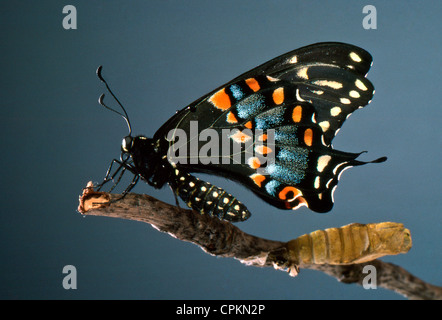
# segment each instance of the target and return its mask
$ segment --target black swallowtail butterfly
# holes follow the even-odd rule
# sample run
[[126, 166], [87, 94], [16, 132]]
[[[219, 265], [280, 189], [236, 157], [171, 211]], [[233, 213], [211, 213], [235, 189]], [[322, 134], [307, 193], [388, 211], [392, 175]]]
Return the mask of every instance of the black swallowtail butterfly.
[[[202, 172], [220, 175], [241, 182], [264, 200], [274, 206], [283, 209], [296, 209], [303, 205], [318, 213], [332, 210], [334, 193], [340, 174], [347, 168], [368, 163], [356, 160], [360, 153], [349, 153], [333, 149], [331, 144], [334, 137], [347, 117], [354, 111], [367, 105], [373, 97], [374, 87], [365, 77], [372, 63], [372, 56], [363, 49], [345, 43], [319, 43], [295, 50], [273, 59], [241, 75], [197, 100], [174, 115], [150, 138], [143, 136], [132, 136], [130, 123], [126, 112], [101, 75], [101, 66], [96, 72], [122, 109], [123, 113], [110, 108], [103, 103], [103, 94], [99, 100], [100, 104], [122, 116], [126, 120], [130, 133], [123, 139], [120, 160], [113, 160], [104, 179], [99, 188], [109, 181], [115, 181], [112, 189], [117, 185], [126, 170], [134, 174], [132, 182], [122, 194], [129, 192], [140, 178], [157, 189], [168, 183], [176, 195], [180, 196], [188, 206], [200, 212], [234, 222], [246, 220], [251, 214], [242, 203], [222, 189], [193, 176], [188, 172]], [[383, 157], [370, 162], [381, 162], [387, 159]], [[118, 168], [113, 172], [113, 164], [118, 164]]]

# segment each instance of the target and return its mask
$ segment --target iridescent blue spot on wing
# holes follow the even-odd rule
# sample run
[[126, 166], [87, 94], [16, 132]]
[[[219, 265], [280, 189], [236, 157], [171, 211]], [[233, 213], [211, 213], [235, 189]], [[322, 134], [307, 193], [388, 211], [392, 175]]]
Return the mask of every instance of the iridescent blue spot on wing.
[[293, 166], [294, 166], [304, 170], [307, 168], [309, 152], [309, 150], [304, 148], [298, 147], [288, 147], [284, 146], [279, 148], [279, 153], [278, 151], [277, 158], [281, 161], [290, 162], [292, 167]]
[[289, 150], [290, 149], [282, 150], [278, 153], [278, 158], [285, 158], [289, 161], [278, 161], [274, 162], [270, 161], [265, 170], [270, 176], [272, 178], [280, 182], [290, 185], [295, 184], [299, 184], [305, 176], [305, 171], [308, 165], [308, 150], [303, 149], [299, 148], [291, 148], [291, 156]]
[[245, 95], [240, 86], [236, 84], [234, 84], [230, 86], [230, 89], [234, 98], [237, 100], [241, 100], [244, 96]]
[[266, 188], [267, 193], [275, 197], [277, 196], [277, 188], [282, 184], [275, 180], [270, 180], [265, 186], [265, 190]]
[[270, 175], [271, 177], [280, 182], [287, 184], [299, 184], [304, 176], [303, 172], [294, 168], [294, 170], [291, 170], [291, 169], [281, 165], [273, 164], [271, 164], [267, 166], [266, 170]]
[[253, 94], [248, 97], [242, 100], [236, 104], [237, 114], [240, 118], [244, 119], [248, 119], [252, 117], [262, 111], [266, 106], [264, 97], [260, 94]]
[[284, 107], [278, 107], [269, 110], [258, 115], [255, 118], [256, 129], [266, 130], [267, 129], [273, 128], [279, 125], [284, 121], [284, 117], [285, 109]]
[[298, 127], [295, 125], [285, 125], [287, 126], [282, 126], [277, 128], [274, 133], [274, 137], [275, 141], [276, 142], [280, 144], [291, 145], [298, 145], [297, 131]]

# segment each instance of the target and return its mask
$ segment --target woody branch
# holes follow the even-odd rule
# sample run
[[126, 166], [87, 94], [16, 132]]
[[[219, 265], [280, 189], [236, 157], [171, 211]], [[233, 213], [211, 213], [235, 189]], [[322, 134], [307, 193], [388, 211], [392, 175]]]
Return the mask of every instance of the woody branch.
[[[147, 195], [129, 193], [122, 200], [116, 201], [122, 195], [94, 191], [89, 183], [80, 197], [79, 213], [86, 215], [112, 217], [149, 223], [159, 231], [166, 232], [179, 240], [191, 242], [201, 247], [205, 252], [216, 256], [234, 258], [247, 265], [259, 267], [272, 267], [283, 270], [291, 269], [291, 275], [295, 274], [289, 258], [287, 242], [269, 240], [247, 234], [232, 224], [194, 211], [170, 205]], [[368, 262], [348, 265], [302, 264], [300, 268], [322, 271], [344, 283], [356, 283], [361, 285], [366, 274], [362, 272], [364, 266], [368, 264], [373, 265], [377, 272], [377, 286], [394, 291], [410, 299], [442, 299], [442, 288], [425, 282], [411, 274], [399, 266], [379, 260], [373, 260]]]

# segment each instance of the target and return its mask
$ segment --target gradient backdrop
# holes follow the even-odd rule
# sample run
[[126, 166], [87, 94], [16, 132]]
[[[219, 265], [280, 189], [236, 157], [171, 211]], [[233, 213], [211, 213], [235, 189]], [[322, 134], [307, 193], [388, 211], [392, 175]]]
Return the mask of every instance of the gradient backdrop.
[[[332, 212], [325, 215], [316, 214], [304, 208], [294, 212], [275, 209], [241, 186], [221, 178], [205, 176], [209, 181], [224, 187], [247, 205], [253, 214], [250, 220], [237, 226], [256, 236], [285, 241], [314, 230], [341, 226], [353, 222], [366, 223], [386, 221], [402, 222], [412, 231], [413, 247], [408, 254], [385, 258], [430, 283], [441, 285], [441, 181], [442, 131], [440, 38], [442, 6], [440, 1], [242, 1], [72, 1], [1, 1], [1, 136], [2, 140], [0, 242], [0, 299], [376, 299], [402, 299], [399, 295], [383, 289], [365, 290], [360, 286], [343, 284], [320, 272], [305, 270], [296, 278], [270, 268], [247, 267], [235, 260], [210, 256], [194, 245], [179, 241], [145, 224], [109, 218], [83, 217], [77, 212], [78, 197], [88, 180], [101, 181], [111, 159], [119, 156], [121, 139], [127, 132], [125, 121], [97, 104], [97, 98], [105, 89], [94, 73], [98, 65], [104, 65], [104, 74], [128, 111], [135, 134], [151, 135], [177, 110], [238, 75], [278, 55], [302, 46], [323, 41], [340, 41], [362, 46], [374, 56], [374, 64], [368, 76], [377, 89], [371, 105], [354, 113], [334, 140], [334, 148], [350, 152], [370, 151], [361, 158], [367, 160], [386, 155], [390, 158], [386, 163], [355, 168], [345, 172], [335, 195], [336, 204]], [[65, 290], [62, 285], [64, 265], [74, 265], [77, 269], [78, 290]], [[170, 189], [156, 190], [140, 182], [134, 192], [149, 194], [170, 203], [175, 201]], [[362, 8], [369, 3], [377, 8], [377, 30], [364, 30]], [[69, 4], [77, 8], [77, 30], [65, 30], [62, 25], [64, 6]]]

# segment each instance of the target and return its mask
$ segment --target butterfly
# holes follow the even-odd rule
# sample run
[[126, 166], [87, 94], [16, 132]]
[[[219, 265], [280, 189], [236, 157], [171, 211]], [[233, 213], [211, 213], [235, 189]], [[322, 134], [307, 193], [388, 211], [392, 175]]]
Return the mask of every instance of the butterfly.
[[367, 51], [355, 46], [343, 43], [328, 42], [310, 45], [279, 56], [239, 76], [195, 101], [174, 115], [159, 128], [152, 138], [141, 135], [133, 136], [127, 112], [112, 92], [101, 74], [101, 65], [96, 72], [98, 76], [121, 107], [122, 113], [103, 104], [104, 94], [98, 99], [101, 105], [121, 115], [127, 122], [129, 133], [122, 141], [120, 160], [112, 160], [103, 182], [98, 185], [99, 189], [109, 181], [114, 181], [113, 189], [127, 170], [135, 176], [122, 195], [127, 194], [141, 179], [157, 189], [167, 184], [189, 207], [199, 212], [234, 222], [245, 220], [251, 215], [245, 205], [225, 190], [200, 179], [190, 173], [197, 172], [219, 175], [236, 181], [244, 185], [269, 204], [281, 209], [297, 209], [303, 205], [316, 212], [329, 212], [333, 206], [333, 194], [343, 171], [353, 166], [386, 161], [386, 156], [367, 162], [355, 159], [362, 153], [350, 153], [333, 149], [332, 141], [344, 122], [352, 112], [367, 105], [373, 97], [374, 87], [366, 77], [372, 63], [372, 57]]

